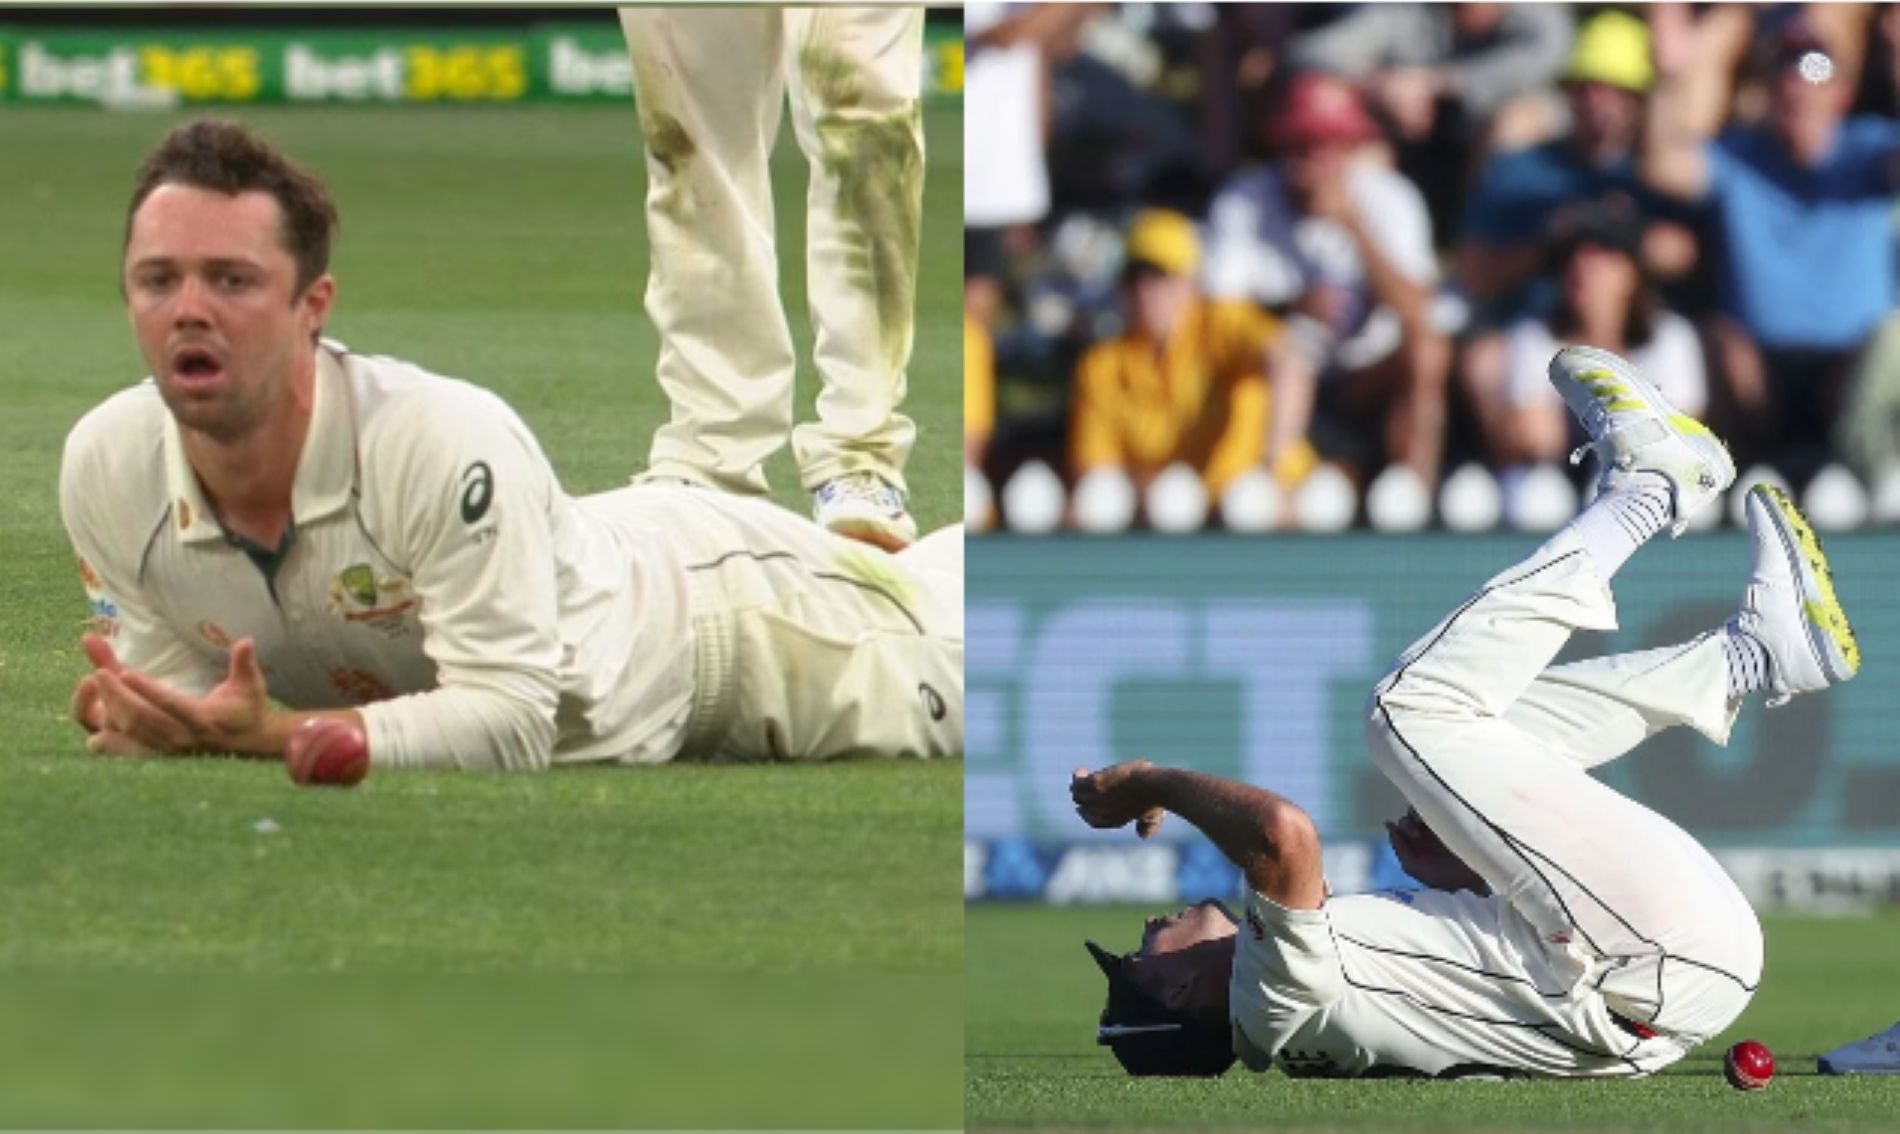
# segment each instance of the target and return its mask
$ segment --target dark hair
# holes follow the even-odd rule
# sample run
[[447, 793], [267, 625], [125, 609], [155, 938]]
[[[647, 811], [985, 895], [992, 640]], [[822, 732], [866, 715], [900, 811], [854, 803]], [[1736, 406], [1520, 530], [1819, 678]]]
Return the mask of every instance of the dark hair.
[[1131, 289], [1138, 283], [1147, 278], [1164, 278], [1174, 275], [1161, 266], [1143, 259], [1136, 258], [1126, 260], [1117, 276], [1118, 285], [1124, 289]]
[[[1559, 221], [1550, 253], [1550, 269], [1559, 275], [1579, 248], [1587, 245], [1613, 251], [1630, 259], [1637, 270], [1637, 284], [1626, 314], [1623, 332], [1623, 346], [1627, 350], [1647, 345], [1654, 336], [1663, 308], [1659, 287], [1645, 265], [1641, 252], [1643, 219], [1628, 202], [1613, 198], [1581, 206]], [[1551, 330], [1559, 339], [1581, 330], [1579, 316], [1561, 292], [1549, 320]]]
[[300, 293], [327, 270], [332, 239], [339, 222], [335, 206], [322, 181], [241, 123], [205, 118], [179, 127], [169, 132], [139, 167], [126, 222], [125, 242], [128, 246], [134, 216], [150, 194], [164, 184], [180, 184], [235, 196], [248, 191], [265, 192], [278, 202], [282, 215], [281, 244], [297, 261], [296, 293]]
[[1109, 953], [1091, 941], [1084, 944], [1109, 982], [1108, 999], [1100, 1016], [1097, 1043], [1108, 1047], [1130, 1076], [1218, 1077], [1236, 1061], [1230, 1030], [1212, 1028], [1190, 1015], [1170, 1008], [1139, 990], [1124, 970], [1126, 958]]

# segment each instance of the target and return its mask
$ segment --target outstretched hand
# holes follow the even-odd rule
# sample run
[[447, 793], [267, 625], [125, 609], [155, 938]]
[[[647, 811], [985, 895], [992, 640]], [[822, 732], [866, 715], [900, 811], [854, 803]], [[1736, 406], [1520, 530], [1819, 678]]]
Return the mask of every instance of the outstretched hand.
[[104, 638], [87, 634], [82, 644], [95, 669], [75, 690], [74, 717], [91, 733], [87, 746], [94, 752], [120, 754], [257, 752], [269, 709], [268, 692], [252, 638], [241, 639], [231, 650], [227, 677], [201, 698], [179, 691], [122, 664]]
[[1166, 813], [1155, 800], [1150, 777], [1156, 769], [1152, 762], [1138, 760], [1117, 764], [1093, 773], [1079, 767], [1071, 778], [1071, 796], [1079, 816], [1092, 827], [1099, 829], [1115, 829], [1134, 822], [1138, 837], [1149, 838], [1160, 829]]

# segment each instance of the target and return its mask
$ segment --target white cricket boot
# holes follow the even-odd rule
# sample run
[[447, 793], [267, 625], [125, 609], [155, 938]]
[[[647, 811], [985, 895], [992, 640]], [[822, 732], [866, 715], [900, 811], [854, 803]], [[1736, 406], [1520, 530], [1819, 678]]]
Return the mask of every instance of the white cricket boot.
[[914, 543], [917, 537], [916, 522], [908, 513], [905, 495], [875, 473], [862, 471], [843, 474], [820, 485], [814, 494], [813, 518], [821, 526], [837, 534], [872, 544], [892, 552], [900, 551]]
[[1823, 1074], [1839, 1075], [1848, 1074], [1874, 1074], [1889, 1075], [1900, 1074], [1900, 1022], [1892, 1027], [1867, 1039], [1845, 1045], [1821, 1056], [1818, 1061], [1818, 1070]]
[[1753, 543], [1751, 580], [1741, 609], [1734, 619], [1735, 628], [1759, 641], [1769, 657], [1770, 706], [1780, 705], [1796, 694], [1816, 691], [1853, 678], [1861, 663], [1858, 645], [1833, 585], [1829, 567], [1818, 538], [1788, 495], [1772, 485], [1760, 484], [1748, 490], [1746, 512]]
[[1607, 490], [1633, 472], [1655, 472], [1670, 482], [1673, 501], [1672, 537], [1685, 531], [1689, 518], [1718, 499], [1735, 479], [1736, 469], [1726, 447], [1706, 426], [1675, 408], [1633, 365], [1609, 351], [1579, 345], [1561, 350], [1548, 365], [1548, 378], [1593, 440], [1571, 453], [1571, 464], [1579, 463], [1586, 452], [1597, 451], [1601, 465], [1600, 488]]

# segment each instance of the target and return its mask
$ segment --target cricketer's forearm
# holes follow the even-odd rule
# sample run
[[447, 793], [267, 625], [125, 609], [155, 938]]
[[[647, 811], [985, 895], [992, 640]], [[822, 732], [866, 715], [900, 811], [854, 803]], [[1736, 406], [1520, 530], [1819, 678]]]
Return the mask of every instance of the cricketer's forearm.
[[1153, 803], [1181, 817], [1202, 832], [1242, 872], [1253, 890], [1298, 905], [1317, 905], [1324, 895], [1318, 872], [1318, 841], [1309, 818], [1291, 801], [1262, 788], [1189, 770], [1156, 766], [1143, 772]]

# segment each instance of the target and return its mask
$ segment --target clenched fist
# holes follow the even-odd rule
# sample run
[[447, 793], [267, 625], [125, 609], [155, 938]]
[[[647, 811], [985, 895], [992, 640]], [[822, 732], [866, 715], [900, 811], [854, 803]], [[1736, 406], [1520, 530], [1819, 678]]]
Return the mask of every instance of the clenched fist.
[[1071, 782], [1071, 796], [1080, 817], [1093, 828], [1114, 829], [1134, 821], [1138, 836], [1145, 839], [1160, 829], [1165, 813], [1157, 801], [1153, 781], [1156, 766], [1148, 761], [1137, 760], [1117, 764], [1093, 773], [1085, 769], [1076, 769]]

